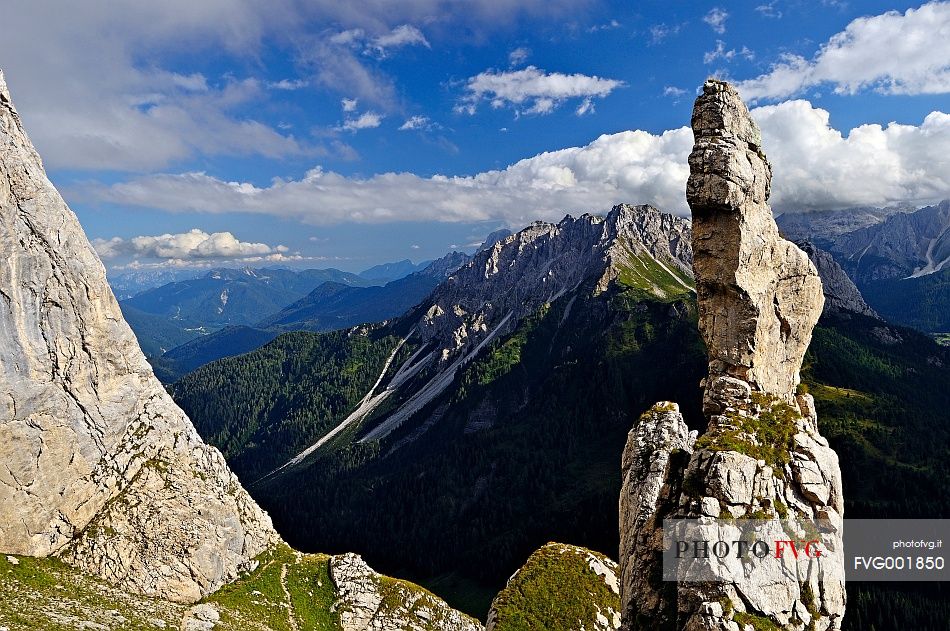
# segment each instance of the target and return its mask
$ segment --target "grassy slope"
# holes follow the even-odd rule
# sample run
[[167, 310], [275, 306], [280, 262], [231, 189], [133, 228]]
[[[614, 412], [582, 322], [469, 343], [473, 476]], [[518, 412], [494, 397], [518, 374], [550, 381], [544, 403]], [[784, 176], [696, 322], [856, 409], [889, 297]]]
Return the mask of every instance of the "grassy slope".
[[594, 629], [603, 627], [603, 623], [598, 623], [598, 614], [606, 620], [613, 619], [620, 612], [620, 597], [608, 585], [602, 576], [597, 574], [589, 563], [589, 556], [593, 556], [606, 565], [614, 564], [601, 554], [552, 542], [532, 554], [524, 565], [512, 578], [492, 603], [495, 614], [495, 631], [548, 631], [554, 629]]
[[[16, 557], [17, 566], [3, 556], [0, 560], [0, 625], [15, 630], [63, 631], [80, 628], [105, 629], [126, 631], [153, 630], [157, 628], [178, 629], [188, 606], [126, 593], [100, 580], [72, 568], [55, 559]], [[330, 631], [340, 629], [338, 618], [331, 608], [335, 599], [335, 591], [328, 573], [328, 557], [324, 555], [298, 555], [285, 546], [260, 555], [258, 569], [202, 601], [213, 604], [219, 613], [222, 627], [231, 631], [255, 630], [292, 631], [299, 629]], [[283, 587], [281, 576], [284, 566], [286, 570]], [[85, 622], [103, 626], [83, 626]]]
[[[51, 558], [9, 557], [5, 555], [0, 558], [0, 624], [10, 630], [64, 631], [83, 628], [116, 631], [143, 631], [161, 628], [179, 629], [189, 606], [127, 593]], [[201, 602], [212, 606], [220, 616], [219, 628], [231, 631], [336, 631], [342, 628], [335, 606], [337, 595], [329, 573], [329, 556], [321, 554], [299, 554], [284, 544], [257, 557], [259, 565], [254, 571], [224, 587]], [[389, 611], [419, 628], [438, 627], [438, 619], [428, 620], [414, 617], [416, 608], [424, 605], [437, 610], [433, 595], [418, 586], [406, 581], [380, 576], [377, 581], [384, 598], [382, 611]], [[405, 604], [411, 601], [415, 607], [406, 611]]]
[[254, 622], [274, 631], [295, 631], [299, 629], [318, 631], [332, 631], [340, 628], [338, 616], [331, 610], [336, 597], [334, 587], [329, 575], [329, 557], [325, 555], [301, 555], [283, 545], [258, 557], [260, 565], [251, 575], [226, 586], [202, 602], [215, 604], [221, 613], [221, 622], [229, 629], [242, 629]]
[[[102, 625], [107, 629], [119, 629], [131, 631], [155, 630], [154, 620], [161, 620], [170, 629], [177, 629], [186, 607], [163, 601], [128, 595], [103, 582], [83, 574], [55, 559], [39, 559], [1, 555], [0, 560], [0, 627], [7, 627], [12, 631], [27, 630], [50, 631], [65, 631], [80, 628], [83, 621]], [[16, 559], [16, 564], [10, 563], [9, 558]]]
[[[950, 516], [950, 501], [945, 490], [950, 484], [950, 358], [950, 353], [927, 337], [911, 330], [887, 327], [871, 319], [856, 317], [849, 320], [824, 320], [816, 330], [802, 376], [816, 400], [821, 430], [840, 456], [847, 518], [945, 518]], [[944, 630], [950, 617], [950, 594], [943, 583], [857, 583], [848, 585], [848, 608], [843, 627], [847, 631], [883, 631], [893, 629]]]
[[804, 379], [816, 401], [821, 429], [839, 454], [842, 466], [847, 515], [851, 517], [950, 517], [950, 500], [945, 491], [950, 481], [950, 376], [950, 353], [925, 336], [910, 330], [884, 326], [871, 319], [856, 317], [848, 321], [825, 321], [816, 329], [803, 372]]

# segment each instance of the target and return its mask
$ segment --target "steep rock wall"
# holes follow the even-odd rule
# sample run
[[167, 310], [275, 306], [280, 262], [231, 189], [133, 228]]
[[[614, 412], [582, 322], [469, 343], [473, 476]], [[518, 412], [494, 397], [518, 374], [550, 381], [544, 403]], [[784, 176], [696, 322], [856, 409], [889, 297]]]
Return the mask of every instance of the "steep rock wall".
[[27, 136], [0, 73], [0, 427], [0, 552], [39, 556], [55, 555], [131, 590], [179, 601], [194, 601], [216, 589], [253, 564], [254, 557], [279, 540], [268, 517], [246, 493], [217, 450], [204, 444], [187, 418], [154, 377], [109, 288], [103, 268], [74, 215], [47, 178], [40, 158]]

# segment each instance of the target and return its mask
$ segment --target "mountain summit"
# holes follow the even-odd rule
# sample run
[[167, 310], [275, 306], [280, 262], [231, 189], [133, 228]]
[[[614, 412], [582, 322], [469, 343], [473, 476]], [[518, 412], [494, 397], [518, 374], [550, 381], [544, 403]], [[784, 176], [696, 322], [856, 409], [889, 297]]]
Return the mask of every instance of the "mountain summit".
[[603, 216], [566, 217], [558, 223], [537, 222], [491, 245], [446, 278], [413, 309], [393, 321], [322, 334], [291, 331], [252, 353], [206, 365], [174, 383], [173, 394], [208, 441], [217, 444], [290, 542], [303, 549], [359, 549], [386, 571], [410, 571], [421, 577], [449, 576], [436, 587], [475, 585], [479, 600], [455, 600], [470, 612], [484, 614], [491, 596], [534, 549], [554, 539], [598, 550], [615, 550], [619, 455], [634, 411], [660, 398], [674, 398], [699, 413], [702, 360], [690, 266], [692, 260], [690, 222], [647, 206], [619, 205]]
[[[636, 289], [642, 296], [665, 302], [692, 292], [690, 232], [689, 222], [646, 206], [617, 205], [606, 217], [587, 215], [575, 218], [569, 216], [556, 224], [537, 221], [516, 234], [508, 236], [477, 253], [472, 260], [442, 282], [424, 302], [387, 328], [386, 332], [400, 337], [375, 385], [358, 407], [338, 425], [272, 473], [300, 463], [342, 431], [360, 426], [360, 443], [384, 439], [450, 388], [458, 372], [493, 341], [511, 335], [525, 319], [563, 297], [566, 302], [564, 321], [569, 316], [574, 297], [581, 293], [600, 295], [614, 282]], [[399, 351], [408, 345], [416, 350], [400, 361]]]

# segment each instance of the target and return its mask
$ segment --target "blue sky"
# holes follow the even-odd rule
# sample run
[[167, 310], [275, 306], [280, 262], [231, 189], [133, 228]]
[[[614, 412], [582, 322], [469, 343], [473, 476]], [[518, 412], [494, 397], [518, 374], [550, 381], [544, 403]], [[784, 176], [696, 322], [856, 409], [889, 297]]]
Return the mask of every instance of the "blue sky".
[[683, 198], [691, 100], [707, 75], [733, 80], [754, 106], [776, 174], [774, 206], [780, 212], [862, 205], [919, 204], [950, 196], [950, 192], [950, 4], [782, 0], [720, 3], [533, 0], [365, 0], [361, 2], [215, 0], [143, 4], [129, 0], [97, 5], [39, 0], [8, 7], [0, 31], [0, 62], [14, 99], [51, 175], [110, 267], [273, 263], [359, 270], [384, 260], [435, 258], [451, 248], [466, 249], [500, 224], [516, 228], [534, 219], [555, 220], [567, 212], [605, 212], [613, 202], [649, 203], [686, 215]]

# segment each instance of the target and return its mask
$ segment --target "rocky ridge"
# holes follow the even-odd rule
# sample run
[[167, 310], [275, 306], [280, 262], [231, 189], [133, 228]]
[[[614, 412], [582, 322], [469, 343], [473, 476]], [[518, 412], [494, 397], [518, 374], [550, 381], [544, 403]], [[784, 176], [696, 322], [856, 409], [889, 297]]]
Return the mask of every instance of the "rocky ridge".
[[[617, 263], [646, 256], [682, 280], [683, 287], [691, 289], [689, 282], [691, 258], [689, 222], [646, 206], [617, 205], [606, 217], [587, 215], [576, 218], [568, 216], [556, 224], [536, 222], [478, 252], [470, 263], [457, 271], [428, 298], [426, 315], [418, 332], [424, 342], [433, 341], [441, 344], [440, 360], [447, 360], [491, 335], [502, 335], [510, 331], [520, 319], [581, 285], [593, 271], [601, 274], [597, 286], [602, 289], [619, 274]], [[657, 285], [653, 291], [664, 292]]]
[[63, 631], [77, 629], [104, 631], [159, 629], [190, 631], [370, 631], [479, 631], [482, 627], [478, 622], [449, 608], [444, 602], [418, 586], [377, 574], [357, 555], [300, 554], [281, 543], [256, 558], [257, 568], [192, 606], [130, 593], [54, 559], [0, 555], [0, 587], [5, 597], [0, 599], [0, 628], [11, 630]]
[[[126, 628], [143, 620], [160, 629], [182, 614], [180, 603], [208, 600], [184, 612], [183, 629], [213, 629], [227, 616], [246, 616], [226, 628], [262, 628], [270, 613], [247, 611], [256, 602], [278, 597], [290, 611], [290, 628], [299, 628], [293, 614], [294, 603], [314, 600], [314, 581], [333, 604], [310, 602], [307, 610], [321, 619], [338, 620], [343, 631], [419, 629], [477, 630], [482, 626], [415, 585], [377, 575], [357, 556], [300, 555], [283, 544], [267, 516], [244, 490], [218, 450], [203, 443], [191, 423], [154, 376], [107, 283], [104, 270], [75, 217], [46, 176], [40, 158], [27, 137], [0, 72], [0, 254], [0, 333], [5, 345], [0, 360], [0, 517], [0, 551], [7, 555], [0, 584], [19, 601], [37, 603], [32, 612], [0, 605], [0, 625], [9, 621], [32, 627]], [[239, 585], [274, 585], [260, 578], [279, 569], [280, 594], [266, 596], [258, 588], [241, 595]], [[308, 597], [291, 597], [287, 571], [309, 586]], [[228, 604], [227, 596], [237, 590], [238, 600]]]
[[658, 402], [630, 432], [623, 457], [623, 486], [620, 500], [622, 629], [731, 630], [773, 628], [821, 631], [840, 628], [845, 602], [843, 577], [823, 575], [811, 565], [804, 574], [777, 575], [746, 568], [722, 582], [660, 582], [663, 519], [677, 518], [780, 519], [790, 528], [799, 528], [791, 519], [824, 520], [834, 530], [826, 545], [837, 550], [843, 506], [838, 458], [818, 431], [813, 399], [797, 392], [801, 362], [824, 301], [818, 273], [804, 252], [780, 237], [768, 205], [771, 170], [761, 149], [759, 131], [735, 90], [723, 82], [708, 80], [692, 114], [695, 139], [687, 196], [693, 212], [693, 242], [701, 331], [710, 355], [703, 402], [709, 428], [700, 438], [689, 432], [676, 403]]
[[[557, 224], [537, 222], [475, 254], [474, 259], [444, 280], [417, 309], [410, 311], [398, 324], [418, 349], [403, 365], [393, 365], [393, 375], [384, 387], [391, 391], [411, 382], [410, 394], [361, 438], [362, 442], [384, 438], [446, 389], [460, 369], [492, 341], [513, 332], [521, 321], [561, 297], [577, 291], [584, 283], [593, 283], [594, 294], [602, 292], [623, 273], [626, 281], [652, 297], [665, 300], [692, 290], [690, 268], [691, 258], [689, 222], [646, 206], [618, 205], [605, 217], [587, 215], [577, 218], [567, 217]], [[376, 405], [371, 405], [349, 420], [354, 423], [370, 416]]]
[[337, 588], [338, 599], [334, 606], [338, 614], [343, 631], [481, 631], [482, 625], [472, 618], [448, 607], [442, 600], [414, 585], [379, 575], [370, 568], [360, 556], [353, 554], [333, 556], [330, 561], [330, 576]]
[[880, 223], [856, 230], [837, 237], [828, 247], [860, 288], [879, 281], [923, 276], [946, 269], [950, 263], [950, 200], [944, 200], [938, 204], [922, 208], [912, 212], [893, 214]]
[[839, 237], [858, 230], [879, 224], [894, 214], [914, 211], [913, 207], [898, 206], [886, 208], [860, 207], [833, 210], [825, 210], [796, 213], [783, 213], [775, 219], [784, 237], [793, 242], [804, 240], [812, 241], [825, 250]]

